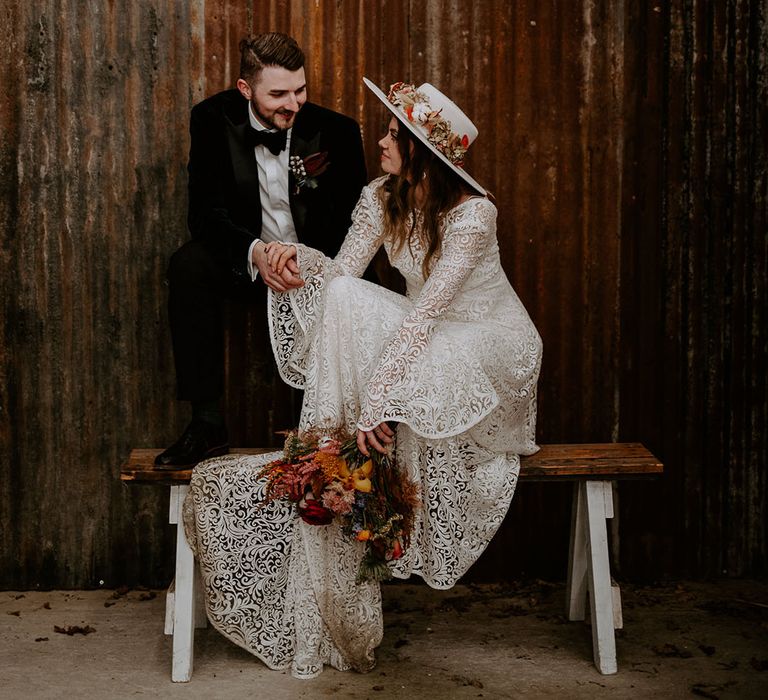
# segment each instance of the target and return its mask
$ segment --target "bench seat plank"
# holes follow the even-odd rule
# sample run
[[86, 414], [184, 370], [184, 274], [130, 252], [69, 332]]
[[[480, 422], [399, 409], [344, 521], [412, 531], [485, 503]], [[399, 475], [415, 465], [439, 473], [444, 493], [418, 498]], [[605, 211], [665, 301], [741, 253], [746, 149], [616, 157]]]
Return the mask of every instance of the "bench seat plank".
[[[170, 471], [156, 470], [154, 464], [154, 459], [164, 450], [155, 448], [140, 448], [132, 450], [127, 460], [121, 467], [121, 481], [162, 485], [177, 485], [189, 483], [191, 478], [192, 469]], [[278, 448], [231, 448], [230, 455], [254, 455], [273, 451]]]
[[[663, 464], [640, 443], [605, 443], [601, 444], [559, 444], [543, 445], [536, 454], [522, 458], [520, 479], [525, 481], [556, 480], [569, 481], [586, 479], [603, 480], [615, 480], [653, 478], [663, 473]], [[192, 470], [162, 471], [154, 469], [154, 459], [160, 453], [160, 449], [143, 448], [132, 450], [128, 459], [121, 469], [121, 481], [171, 485], [189, 483]], [[276, 448], [232, 448], [231, 455], [252, 455], [272, 451]]]
[[563, 481], [584, 479], [597, 480], [615, 480], [653, 478], [663, 473], [663, 465], [649, 450], [639, 443], [605, 443], [601, 444], [558, 444], [542, 445], [540, 450], [536, 454], [522, 458], [520, 480], [532, 481], [558, 479]]

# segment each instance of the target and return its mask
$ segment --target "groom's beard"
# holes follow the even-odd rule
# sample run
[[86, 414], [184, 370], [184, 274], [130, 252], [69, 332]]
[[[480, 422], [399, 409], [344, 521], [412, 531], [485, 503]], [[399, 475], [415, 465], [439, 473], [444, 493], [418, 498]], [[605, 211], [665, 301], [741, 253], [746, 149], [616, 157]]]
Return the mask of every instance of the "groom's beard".
[[269, 129], [286, 130], [292, 127], [298, 111], [280, 109], [275, 111], [272, 116], [268, 116], [262, 113], [254, 99], [251, 103], [254, 112], [260, 122]]

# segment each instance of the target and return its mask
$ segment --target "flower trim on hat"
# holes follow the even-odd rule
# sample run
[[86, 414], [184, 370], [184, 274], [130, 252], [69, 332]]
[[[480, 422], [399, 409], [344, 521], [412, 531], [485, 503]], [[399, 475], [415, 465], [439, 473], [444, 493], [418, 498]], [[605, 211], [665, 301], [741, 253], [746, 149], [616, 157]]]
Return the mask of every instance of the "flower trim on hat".
[[469, 139], [467, 135], [460, 136], [452, 131], [451, 123], [440, 115], [442, 110], [433, 110], [426, 96], [417, 90], [414, 85], [398, 82], [391, 85], [387, 98], [390, 103], [401, 109], [407, 119], [424, 130], [428, 141], [454, 165], [458, 167], [463, 167], [464, 159], [469, 143]]

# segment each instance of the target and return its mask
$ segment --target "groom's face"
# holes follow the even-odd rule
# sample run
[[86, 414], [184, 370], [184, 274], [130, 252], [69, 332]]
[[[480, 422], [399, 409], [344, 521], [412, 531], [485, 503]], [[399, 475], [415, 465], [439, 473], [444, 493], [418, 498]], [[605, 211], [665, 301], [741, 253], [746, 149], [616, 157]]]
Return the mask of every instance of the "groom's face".
[[248, 89], [244, 90], [240, 83], [245, 81], [238, 81], [238, 86], [246, 98], [250, 100], [255, 114], [263, 126], [280, 130], [286, 130], [292, 127], [298, 112], [306, 101], [307, 97], [306, 82], [304, 67], [294, 72], [278, 66], [266, 66], [262, 71], [260, 75], [252, 85], [245, 84]]

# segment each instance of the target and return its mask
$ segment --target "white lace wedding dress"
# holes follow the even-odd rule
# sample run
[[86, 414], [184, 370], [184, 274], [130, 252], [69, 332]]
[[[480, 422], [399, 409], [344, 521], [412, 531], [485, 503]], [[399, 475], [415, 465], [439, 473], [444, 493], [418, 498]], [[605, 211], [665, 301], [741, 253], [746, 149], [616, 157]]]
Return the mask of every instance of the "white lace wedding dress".
[[[380, 177], [365, 188], [353, 216], [353, 225], [338, 256], [333, 261], [314, 250], [298, 245], [298, 260], [306, 286], [284, 294], [270, 294], [269, 323], [275, 357], [285, 382], [305, 390], [300, 428], [325, 425], [369, 429], [383, 421], [397, 421], [396, 458], [421, 488], [421, 504], [408, 550], [392, 565], [393, 575], [403, 578], [415, 573], [436, 589], [451, 587], [482, 553], [505, 516], [516, 486], [520, 454], [535, 453], [536, 384], [542, 352], [540, 337], [501, 268], [496, 233], [496, 209], [488, 199], [470, 198], [447, 214], [441, 255], [425, 283], [421, 268], [424, 251], [417, 241], [395, 254], [384, 244], [391, 261], [407, 279], [407, 298], [359, 279], [381, 242], [383, 214], [379, 191], [385, 179]], [[262, 484], [254, 476], [277, 452], [257, 457], [223, 457], [203, 463], [194, 470], [187, 526], [201, 565], [209, 619], [223, 634], [276, 669], [289, 669], [297, 677], [314, 677], [327, 663], [339, 669], [370, 670], [383, 633], [379, 584], [354, 584], [364, 545], [347, 540], [336, 525], [310, 526], [296, 517], [292, 506], [277, 501], [261, 508]]]

